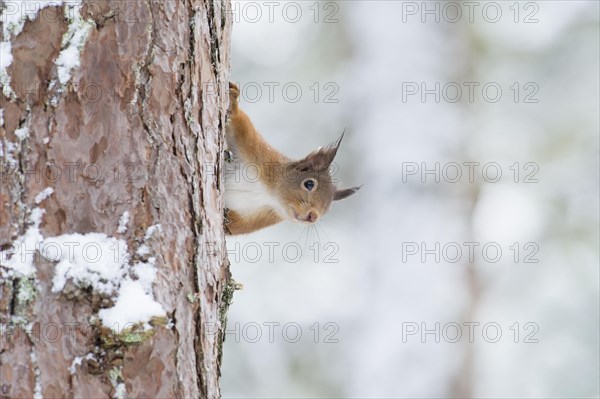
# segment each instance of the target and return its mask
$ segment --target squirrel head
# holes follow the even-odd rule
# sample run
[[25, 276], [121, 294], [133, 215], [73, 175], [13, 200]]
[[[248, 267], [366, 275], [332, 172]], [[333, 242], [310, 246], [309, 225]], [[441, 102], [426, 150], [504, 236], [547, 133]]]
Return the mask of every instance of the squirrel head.
[[293, 221], [307, 223], [314, 223], [329, 210], [332, 202], [346, 198], [358, 191], [361, 186], [343, 189], [338, 189], [333, 182], [330, 173], [330, 167], [334, 159], [344, 134], [336, 142], [326, 147], [321, 147], [300, 160], [283, 164], [282, 177], [276, 185], [275, 189], [289, 219]]

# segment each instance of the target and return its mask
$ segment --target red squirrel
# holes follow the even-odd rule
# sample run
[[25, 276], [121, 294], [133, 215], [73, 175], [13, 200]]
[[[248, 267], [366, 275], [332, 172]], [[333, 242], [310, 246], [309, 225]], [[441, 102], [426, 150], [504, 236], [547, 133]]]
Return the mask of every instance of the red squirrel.
[[286, 220], [310, 224], [318, 221], [329, 209], [332, 201], [344, 199], [358, 191], [360, 187], [341, 189], [336, 188], [330, 174], [330, 168], [344, 134], [334, 144], [320, 148], [299, 160], [292, 160], [270, 146], [256, 130], [247, 114], [240, 109], [238, 104], [239, 88], [235, 83], [229, 83], [230, 104], [229, 115], [225, 136], [227, 146], [225, 168], [225, 227], [228, 234], [233, 235], [250, 233]]

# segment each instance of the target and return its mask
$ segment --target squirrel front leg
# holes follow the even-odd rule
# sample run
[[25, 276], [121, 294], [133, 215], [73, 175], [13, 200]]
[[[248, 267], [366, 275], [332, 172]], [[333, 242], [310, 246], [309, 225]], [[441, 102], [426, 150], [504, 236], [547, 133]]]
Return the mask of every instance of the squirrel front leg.
[[270, 209], [263, 209], [265, 210], [250, 216], [243, 217], [242, 215], [235, 211], [227, 209], [225, 215], [225, 227], [227, 235], [247, 234], [275, 224], [282, 220], [280, 216]]
[[237, 159], [241, 159], [245, 163], [250, 163], [262, 168], [266, 165], [280, 163], [284, 161], [285, 157], [267, 143], [264, 140], [255, 128], [247, 114], [241, 110], [238, 103], [240, 92], [239, 87], [234, 83], [230, 81], [229, 86], [230, 107], [229, 120], [226, 130], [226, 137], [229, 150], [233, 152]]

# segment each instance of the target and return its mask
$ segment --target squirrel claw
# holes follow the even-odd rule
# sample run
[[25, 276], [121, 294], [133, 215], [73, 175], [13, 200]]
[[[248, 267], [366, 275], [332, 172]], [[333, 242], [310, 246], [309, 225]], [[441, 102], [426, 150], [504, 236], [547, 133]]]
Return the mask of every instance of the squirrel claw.
[[231, 221], [228, 216], [229, 212], [229, 210], [228, 208], [224, 208], [224, 224], [223, 224], [226, 236], [227, 235], [231, 235], [231, 232], [228, 226], [231, 222]]
[[231, 222], [228, 216], [229, 212], [229, 209], [228, 208], [224, 208], [224, 220], [225, 224], [227, 224]]
[[[233, 159], [233, 153], [229, 150], [224, 150], [224, 161], [228, 163], [231, 163]], [[226, 210], [228, 211], [227, 208]]]

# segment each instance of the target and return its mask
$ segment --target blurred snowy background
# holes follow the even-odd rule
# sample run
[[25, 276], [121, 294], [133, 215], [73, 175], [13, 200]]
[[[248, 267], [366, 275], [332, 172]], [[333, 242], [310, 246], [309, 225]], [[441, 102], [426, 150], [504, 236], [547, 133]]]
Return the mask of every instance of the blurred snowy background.
[[233, 275], [245, 288], [235, 293], [224, 350], [223, 397], [236, 397], [599, 397], [599, 62], [599, 3], [595, 1], [467, 2], [342, 1], [246, 2], [233, 3], [232, 78], [242, 86], [242, 106], [268, 141], [287, 155], [298, 158], [336, 139], [345, 127], [346, 135], [337, 158], [336, 178], [345, 186], [365, 184], [357, 195], [334, 205], [315, 230], [287, 222], [254, 234], [227, 240]]

